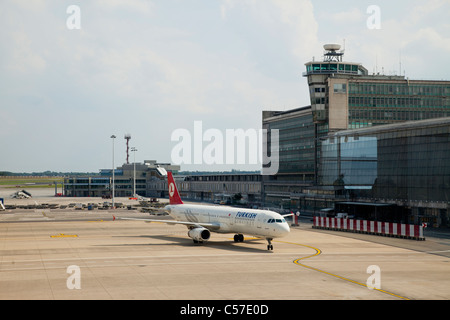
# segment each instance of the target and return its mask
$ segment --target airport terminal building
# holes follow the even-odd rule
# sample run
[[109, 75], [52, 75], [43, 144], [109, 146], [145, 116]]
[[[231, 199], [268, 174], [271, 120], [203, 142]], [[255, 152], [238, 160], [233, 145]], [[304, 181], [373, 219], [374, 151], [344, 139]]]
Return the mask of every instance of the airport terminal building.
[[[261, 206], [261, 183], [262, 175], [254, 173], [245, 173], [232, 172], [226, 173], [191, 175], [179, 175], [175, 176], [177, 187], [182, 198], [193, 201], [208, 202], [220, 204], [233, 204], [247, 206]], [[168, 189], [167, 180], [156, 180], [148, 181], [147, 187], [149, 196], [156, 197], [168, 197]]]
[[336, 211], [349, 213], [361, 218], [384, 219], [415, 223], [428, 222], [434, 225], [450, 225], [450, 81], [411, 80], [401, 76], [370, 74], [361, 64], [342, 61], [343, 53], [338, 45], [325, 45], [324, 59], [320, 62], [313, 61], [306, 63], [306, 70], [303, 74], [308, 80], [311, 105], [286, 111], [264, 111], [262, 124], [267, 130], [278, 129], [280, 138], [280, 169], [277, 175], [263, 177], [262, 198], [265, 205], [281, 206], [314, 215], [322, 215]]
[[321, 142], [320, 165], [318, 175], [319, 185], [334, 191], [335, 201], [340, 201], [339, 197], [358, 202], [364, 201], [368, 206], [342, 204], [340, 209], [347, 212], [358, 209], [357, 216], [369, 220], [376, 220], [380, 218], [373, 209], [374, 205], [390, 206], [392, 217], [383, 217], [384, 221], [394, 218], [405, 223], [416, 224], [425, 222], [431, 225], [450, 225], [450, 117], [410, 122], [334, 132]]
[[[245, 206], [261, 206], [261, 175], [254, 173], [246, 173], [232, 172], [228, 173], [183, 175], [178, 173], [181, 166], [164, 163], [159, 163], [153, 160], [147, 160], [142, 163], [125, 164], [115, 169], [114, 174], [115, 188], [115, 197], [133, 197], [135, 187], [137, 195], [149, 198], [168, 198], [167, 171], [172, 171], [175, 175], [177, 186], [182, 198], [191, 201], [208, 202], [220, 204], [239, 204]], [[112, 169], [101, 169], [99, 175], [93, 176], [68, 177], [64, 179], [64, 195], [71, 197], [110, 197], [112, 193]]]
[[[163, 163], [158, 163], [154, 160], [147, 160], [142, 163], [125, 164], [119, 167], [114, 170], [114, 188], [116, 197], [131, 197], [135, 194], [146, 197], [150, 196], [147, 185], [150, 181], [165, 179], [167, 169], [175, 173], [180, 170], [180, 166]], [[66, 177], [64, 180], [64, 196], [75, 197], [110, 197], [112, 194], [112, 169], [101, 169], [99, 175], [91, 176]]]

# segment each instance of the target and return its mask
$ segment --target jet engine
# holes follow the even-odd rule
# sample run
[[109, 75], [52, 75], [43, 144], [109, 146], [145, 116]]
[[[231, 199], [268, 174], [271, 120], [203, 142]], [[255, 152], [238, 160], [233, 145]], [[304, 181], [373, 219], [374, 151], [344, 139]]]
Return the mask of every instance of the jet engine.
[[208, 229], [200, 227], [196, 228], [194, 228], [190, 230], [189, 229], [188, 236], [194, 240], [194, 243], [203, 242], [208, 241], [210, 237], [210, 232]]

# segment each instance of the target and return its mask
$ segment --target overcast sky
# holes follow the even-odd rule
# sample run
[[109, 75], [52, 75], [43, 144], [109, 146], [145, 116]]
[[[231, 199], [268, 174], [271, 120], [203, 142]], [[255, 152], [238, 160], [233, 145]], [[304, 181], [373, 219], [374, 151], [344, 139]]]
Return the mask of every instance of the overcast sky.
[[[371, 72], [399, 73], [400, 59], [403, 72], [411, 79], [450, 79], [450, 0], [349, 1], [275, 0], [94, 0], [90, 1], [38, 0], [0, 0], [0, 171], [30, 172], [35, 171], [97, 171], [101, 168], [110, 168], [112, 160], [112, 134], [116, 134], [115, 147], [116, 166], [122, 164], [126, 158], [124, 134], [129, 133], [132, 137], [130, 144], [138, 149], [135, 160], [153, 159], [163, 162], [171, 162], [171, 151], [177, 143], [170, 140], [175, 129], [184, 128], [193, 131], [194, 121], [202, 121], [204, 130], [214, 128], [223, 131], [235, 128], [260, 129], [262, 110], [284, 110], [309, 105], [308, 85], [303, 75], [305, 62], [322, 59], [324, 43], [346, 43], [344, 60], [362, 63]], [[366, 10], [371, 5], [379, 6], [381, 15], [381, 29], [369, 29], [366, 22], [373, 15]], [[79, 5], [81, 29], [71, 29], [66, 25], [75, 17], [66, 10], [71, 5]], [[182, 166], [182, 169], [222, 170], [216, 166]]]

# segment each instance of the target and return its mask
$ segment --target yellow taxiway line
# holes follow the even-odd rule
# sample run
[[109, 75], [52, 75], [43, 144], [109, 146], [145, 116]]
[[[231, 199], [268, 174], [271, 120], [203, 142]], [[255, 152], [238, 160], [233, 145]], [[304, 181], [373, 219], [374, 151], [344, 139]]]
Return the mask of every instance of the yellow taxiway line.
[[57, 235], [52, 235], [49, 237], [54, 238], [70, 238], [68, 237], [75, 238], [79, 236], [77, 235], [66, 235], [61, 233]]
[[352, 283], [386, 294], [405, 300], [409, 300], [411, 299], [396, 294], [391, 292], [373, 287], [369, 287], [368, 285], [362, 283], [348, 278], [331, 273], [314, 267], [308, 266], [300, 262], [300, 261], [305, 260], [319, 255], [323, 252], [320, 249], [310, 246], [302, 244], [290, 242], [280, 241], [276, 241], [288, 244], [298, 245], [312, 249], [316, 251], [313, 255], [311, 255], [301, 258], [294, 260], [293, 263], [299, 266], [301, 266], [327, 275]]

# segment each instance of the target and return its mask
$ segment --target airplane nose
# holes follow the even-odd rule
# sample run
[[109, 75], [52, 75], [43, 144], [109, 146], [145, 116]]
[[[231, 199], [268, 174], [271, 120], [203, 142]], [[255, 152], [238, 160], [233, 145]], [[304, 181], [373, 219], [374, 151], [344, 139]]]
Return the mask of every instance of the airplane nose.
[[284, 222], [283, 227], [285, 234], [288, 234], [290, 232], [290, 228], [288, 224], [286, 222], [285, 224]]
[[288, 224], [286, 223], [281, 223], [283, 224], [278, 224], [277, 229], [278, 236], [282, 237], [286, 235], [290, 232], [290, 228]]

